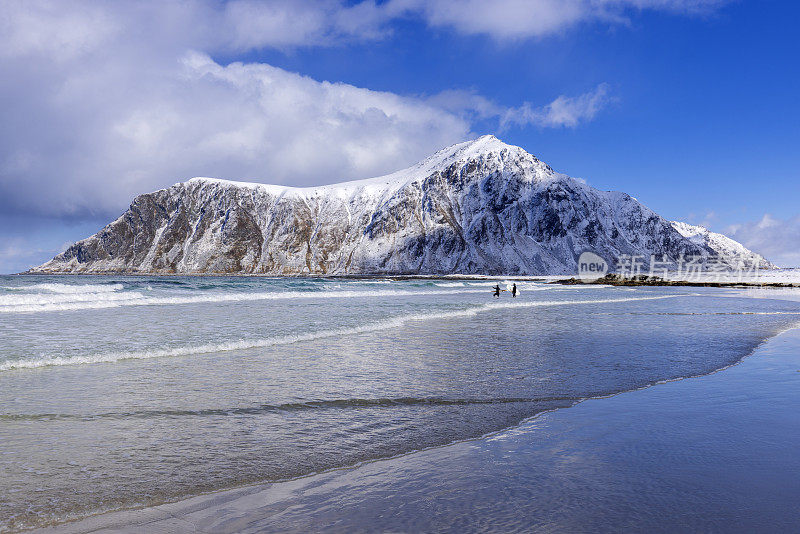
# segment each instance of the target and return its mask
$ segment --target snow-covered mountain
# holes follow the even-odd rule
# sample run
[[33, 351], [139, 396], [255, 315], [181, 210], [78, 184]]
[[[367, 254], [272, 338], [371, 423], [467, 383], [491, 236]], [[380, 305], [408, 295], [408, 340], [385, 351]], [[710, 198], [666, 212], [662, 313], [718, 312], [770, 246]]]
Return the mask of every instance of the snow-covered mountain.
[[736, 255], [748, 263], [770, 268], [769, 262], [730, 239], [698, 227], [667, 221], [625, 193], [599, 191], [556, 171], [521, 148], [505, 144], [491, 135], [445, 148], [408, 169], [377, 178], [311, 188], [298, 188], [197, 178], [137, 197], [123, 215], [94, 235], [75, 244], [33, 272], [231, 273], [300, 274], [425, 274], [464, 273], [501, 274], [567, 274], [576, 272], [576, 256], [587, 249], [611, 259], [624, 255], [664, 256], [673, 261], [682, 255]]
[[748, 249], [738, 242], [722, 234], [713, 232], [702, 226], [697, 226], [673, 220], [672, 225], [680, 234], [698, 244], [707, 246], [714, 251], [718, 256], [726, 258], [735, 258], [742, 261], [747, 265], [756, 265], [760, 268], [775, 268], [775, 266], [756, 253]]

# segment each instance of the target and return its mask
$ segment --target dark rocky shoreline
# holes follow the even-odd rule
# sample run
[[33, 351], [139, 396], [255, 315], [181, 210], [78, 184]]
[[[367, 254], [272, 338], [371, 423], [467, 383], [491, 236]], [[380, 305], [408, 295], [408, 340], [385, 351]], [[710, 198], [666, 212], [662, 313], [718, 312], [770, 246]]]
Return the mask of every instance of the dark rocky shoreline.
[[591, 284], [598, 285], [627, 286], [677, 286], [700, 287], [735, 288], [749, 287], [766, 288], [800, 288], [800, 284], [794, 283], [769, 282], [767, 283], [745, 282], [696, 282], [673, 280], [668, 280], [658, 277], [644, 275], [631, 278], [624, 277], [610, 273], [603, 277], [592, 281], [588, 281], [577, 278], [573, 278], [558, 280], [550, 283], [565, 285]]

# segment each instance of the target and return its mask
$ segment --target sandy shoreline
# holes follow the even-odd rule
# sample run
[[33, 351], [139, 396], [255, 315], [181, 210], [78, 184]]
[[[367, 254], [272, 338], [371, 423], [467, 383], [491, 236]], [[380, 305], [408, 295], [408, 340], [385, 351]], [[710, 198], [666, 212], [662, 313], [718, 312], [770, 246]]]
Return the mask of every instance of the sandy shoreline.
[[796, 411], [800, 398], [800, 330], [793, 329], [767, 341], [748, 358], [723, 371], [584, 402], [572, 408], [545, 413], [514, 428], [487, 437], [288, 481], [227, 490], [150, 508], [104, 514], [35, 532], [73, 533], [84, 532], [469, 531], [495, 530], [610, 531], [625, 529], [656, 531], [739, 530], [780, 531], [800, 522], [800, 461], [793, 447], [800, 435]]

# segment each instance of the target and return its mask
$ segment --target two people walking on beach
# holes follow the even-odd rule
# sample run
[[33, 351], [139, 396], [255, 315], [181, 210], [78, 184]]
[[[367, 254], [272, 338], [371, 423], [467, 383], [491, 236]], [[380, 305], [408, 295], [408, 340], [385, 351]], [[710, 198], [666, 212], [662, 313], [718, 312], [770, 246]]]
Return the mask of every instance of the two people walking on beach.
[[[501, 291], [507, 291], [505, 290], [501, 290], [499, 285], [499, 283], [495, 285], [493, 295], [495, 298], [499, 298], [500, 294]], [[511, 290], [512, 297], [516, 297], [517, 292], [517, 288], [515, 282], [514, 284], [513, 282]]]

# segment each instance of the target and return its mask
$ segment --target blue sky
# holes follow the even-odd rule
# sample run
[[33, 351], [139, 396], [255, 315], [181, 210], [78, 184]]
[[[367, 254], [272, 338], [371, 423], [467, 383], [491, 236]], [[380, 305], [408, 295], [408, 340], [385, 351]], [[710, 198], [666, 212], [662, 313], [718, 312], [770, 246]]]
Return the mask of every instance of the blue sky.
[[125, 210], [132, 197], [198, 175], [293, 185], [312, 185], [371, 176], [401, 168], [446, 145], [486, 133], [525, 148], [563, 173], [582, 178], [596, 188], [626, 191], [662, 215], [724, 232], [782, 265], [800, 265], [800, 104], [800, 38], [795, 36], [800, 4], [788, 1], [656, 0], [463, 0], [391, 0], [387, 2], [281, 1], [104, 2], [4, 2], [0, 22], [0, 251], [0, 272], [17, 272], [49, 258], [67, 243], [88, 236]]

